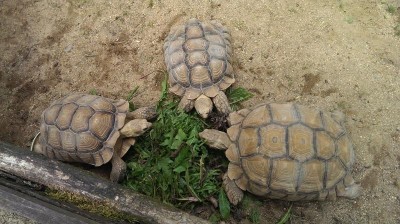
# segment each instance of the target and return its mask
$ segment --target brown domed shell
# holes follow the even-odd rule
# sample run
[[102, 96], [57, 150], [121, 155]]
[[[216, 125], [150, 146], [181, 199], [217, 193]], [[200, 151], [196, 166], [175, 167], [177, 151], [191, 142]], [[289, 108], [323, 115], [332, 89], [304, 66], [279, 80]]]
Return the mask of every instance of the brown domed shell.
[[247, 110], [243, 113], [233, 112], [228, 119], [232, 125], [227, 131], [228, 135], [235, 144], [227, 149], [226, 154], [232, 165], [228, 166], [228, 176], [242, 189], [248, 190], [252, 193], [272, 198], [295, 201], [300, 200], [310, 200], [317, 199], [322, 200], [333, 195], [347, 187], [351, 181], [346, 182], [346, 178], [352, 179], [350, 174], [355, 157], [351, 143], [341, 122], [336, 120], [327, 113], [288, 102], [287, 104], [261, 104], [251, 110]]
[[42, 114], [42, 119], [40, 129], [41, 134], [39, 140], [42, 147], [42, 153], [52, 158], [64, 161], [89, 163], [98, 166], [108, 162], [112, 158], [113, 152], [113, 148], [120, 134], [119, 130], [124, 125], [126, 114], [128, 111], [128, 102], [124, 100], [116, 101], [98, 96], [83, 94], [73, 94], [53, 102]]
[[169, 75], [170, 91], [182, 97], [186, 93], [189, 99], [195, 99], [201, 94], [211, 97], [215, 97], [220, 90], [224, 90], [230, 86], [235, 81], [232, 66], [232, 55], [230, 35], [226, 28], [217, 22], [203, 23], [196, 19], [191, 19], [184, 25], [173, 27], [165, 41], [164, 50], [165, 61]]

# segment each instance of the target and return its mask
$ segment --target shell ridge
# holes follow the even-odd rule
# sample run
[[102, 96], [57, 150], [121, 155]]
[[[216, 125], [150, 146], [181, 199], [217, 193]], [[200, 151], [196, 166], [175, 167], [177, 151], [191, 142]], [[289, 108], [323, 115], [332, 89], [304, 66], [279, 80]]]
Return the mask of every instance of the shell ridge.
[[266, 175], [268, 175], [267, 178], [267, 186], [269, 190], [270, 188], [271, 183], [273, 168], [273, 162], [271, 158], [269, 158], [269, 167], [270, 165], [269, 170], [270, 172]]
[[299, 168], [297, 170], [297, 177], [296, 181], [295, 192], [298, 192], [300, 185], [300, 184], [303, 179], [303, 164], [305, 163], [299, 162], [299, 166], [298, 166]]
[[261, 142], [262, 137], [260, 133], [260, 129], [261, 128], [257, 127], [257, 150], [256, 151], [259, 155], [260, 151], [259, 153], [260, 150]]
[[289, 142], [290, 142], [289, 140], [290, 136], [289, 135], [289, 131], [287, 126], [284, 126], [285, 134], [285, 145], [286, 153], [285, 155], [286, 157], [290, 157], [289, 148], [290, 147]]
[[60, 149], [62, 150], [57, 149], [53, 151], [57, 152], [56, 156], [59, 160], [64, 161], [69, 161], [67, 160], [63, 157], [63, 156], [61, 152], [65, 150]]
[[323, 183], [323, 189], [326, 190], [327, 181], [327, 177], [328, 173], [327, 172], [328, 168], [327, 165], [328, 167], [327, 161], [324, 161], [324, 168]]
[[107, 141], [107, 140], [111, 135], [114, 131], [115, 128], [114, 128], [116, 124], [114, 123], [118, 123], [116, 121], [116, 115], [115, 113], [111, 113], [106, 111], [95, 111], [97, 112], [101, 112], [103, 114], [109, 114], [113, 116], [115, 118], [111, 120], [112, 122], [111, 126], [114, 127], [111, 129], [112, 128], [108, 128], [107, 133], [103, 135], [107, 137], [108, 138], [103, 139], [99, 136], [96, 135], [91, 131], [93, 127], [90, 121], [96, 113], [89, 119], [89, 132], [92, 136], [96, 137], [99, 141], [103, 142]]

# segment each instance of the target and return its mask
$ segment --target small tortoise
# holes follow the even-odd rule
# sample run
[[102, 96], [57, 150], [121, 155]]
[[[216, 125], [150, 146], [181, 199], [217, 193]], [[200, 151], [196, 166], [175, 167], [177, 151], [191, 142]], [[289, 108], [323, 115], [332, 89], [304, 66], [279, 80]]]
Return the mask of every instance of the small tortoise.
[[194, 107], [203, 118], [207, 118], [213, 107], [213, 103], [220, 113], [227, 114], [231, 111], [227, 97], [223, 91], [235, 82], [232, 65], [232, 55], [230, 35], [226, 28], [216, 21], [212, 21], [209, 23], [203, 23], [196, 19], [191, 19], [184, 25], [172, 27], [164, 45], [164, 50], [165, 62], [169, 75], [170, 91], [177, 95], [182, 97], [179, 107], [187, 112]]
[[110, 179], [114, 182], [120, 181], [124, 176], [126, 169], [126, 164], [121, 158], [135, 142], [136, 137], [142, 134], [153, 125], [145, 119], [151, 119], [156, 116], [155, 109], [151, 107], [146, 107], [140, 108], [132, 112], [128, 112], [129, 106], [127, 101], [123, 100], [113, 100], [99, 96], [82, 94], [73, 94], [55, 101], [42, 113], [41, 120], [40, 132], [33, 142], [33, 150], [49, 157], [64, 161], [84, 163], [91, 164], [97, 166], [103, 165], [111, 160], [112, 168]]
[[206, 140], [207, 144], [214, 148], [225, 150], [225, 154], [230, 161], [227, 172], [223, 178], [224, 188], [231, 203], [236, 205], [243, 197], [243, 191], [248, 191], [256, 195], [274, 199], [279, 199], [291, 201], [336, 199], [337, 196], [356, 198], [360, 193], [361, 188], [354, 181], [351, 172], [355, 157], [352, 145], [342, 124], [345, 116], [340, 112], [334, 113], [326, 113], [299, 105], [290, 103], [284, 104], [272, 104], [260, 104], [252, 109], [245, 109], [229, 114], [228, 121], [230, 126], [225, 133], [217, 130], [207, 129], [200, 133], [200, 137]]

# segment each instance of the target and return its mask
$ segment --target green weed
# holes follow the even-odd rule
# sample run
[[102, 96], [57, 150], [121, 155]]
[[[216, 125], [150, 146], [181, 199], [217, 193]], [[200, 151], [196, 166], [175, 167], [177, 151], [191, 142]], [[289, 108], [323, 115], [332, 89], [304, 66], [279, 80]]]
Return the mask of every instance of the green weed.
[[400, 24], [396, 25], [394, 28], [395, 34], [396, 36], [400, 36]]
[[288, 222], [291, 216], [291, 210], [292, 206], [290, 206], [286, 213], [285, 213], [277, 223], [278, 224], [284, 224]]
[[387, 5], [386, 11], [390, 13], [390, 14], [394, 14], [396, 11], [396, 7], [392, 5], [388, 4]]
[[148, 4], [148, 8], [153, 8], [154, 4], [154, 1], [153, 0], [149, 0]]
[[152, 130], [138, 139], [137, 143], [134, 147], [134, 154], [129, 157], [127, 162], [128, 170], [127, 179], [124, 184], [129, 187], [137, 191], [182, 208], [194, 204], [191, 202], [203, 202], [209, 197], [217, 194], [221, 184], [217, 182], [217, 177], [220, 173], [219, 169], [210, 168], [209, 163], [209, 154], [205, 145], [198, 135], [207, 125], [194, 113], [191, 114], [185, 113], [177, 108], [177, 102], [167, 98], [167, 88], [166, 79], [162, 84], [162, 93], [157, 106], [158, 118], [153, 124]]
[[245, 195], [241, 204], [240, 208], [243, 212], [243, 213], [247, 215], [250, 222], [253, 223], [257, 224], [260, 223], [261, 216], [260, 213], [260, 208], [262, 204], [262, 202], [253, 196], [251, 195]]
[[[203, 141], [199, 138], [198, 133], [210, 126], [205, 121], [198, 116], [196, 112], [186, 113], [177, 107], [179, 101], [169, 98], [166, 78], [162, 83], [162, 89], [160, 98], [157, 107], [158, 116], [157, 120], [153, 122], [153, 126], [151, 130], [138, 138], [136, 143], [133, 148], [127, 155], [127, 166], [128, 168], [127, 177], [123, 184], [134, 190], [158, 199], [165, 203], [171, 204], [177, 207], [191, 209], [195, 205], [199, 203], [203, 203], [210, 197], [219, 198], [220, 214], [216, 214], [212, 219], [225, 219], [229, 216], [230, 210], [229, 203], [224, 192], [221, 192], [221, 184], [217, 178], [221, 172], [221, 167], [226, 166], [227, 160], [222, 152], [211, 150], [208, 152], [207, 148]], [[254, 96], [243, 88], [231, 89], [227, 90], [227, 95], [232, 107], [237, 108], [239, 103], [244, 101]], [[127, 100], [131, 99], [137, 90], [137, 86], [129, 93]]]
[[88, 94], [93, 95], [99, 95], [96, 89], [90, 89], [88, 92]]
[[222, 187], [220, 190], [218, 203], [219, 207], [220, 214], [223, 220], [227, 219], [229, 217], [230, 213], [230, 205], [227, 197]]
[[345, 19], [345, 20], [348, 24], [352, 24], [354, 21], [353, 17], [351, 16], [347, 16]]
[[246, 89], [240, 87], [238, 88], [229, 88], [226, 92], [227, 97], [233, 110], [237, 110], [239, 106], [240, 103], [249, 99], [253, 97], [253, 94], [247, 91]]
[[125, 221], [129, 223], [137, 223], [136, 218], [126, 213], [118, 211], [112, 206], [105, 203], [100, 203], [87, 198], [82, 195], [78, 195], [68, 192], [47, 188], [44, 193], [50, 197], [59, 200], [71, 203], [75, 205], [79, 208], [88, 212], [98, 214], [108, 218], [115, 221]]
[[250, 214], [249, 218], [251, 222], [255, 224], [259, 224], [260, 222], [260, 213], [259, 209], [255, 209], [251, 211]]
[[134, 105], [131, 101], [136, 94], [138, 89], [139, 89], [139, 86], [137, 86], [133, 88], [128, 94], [126, 98], [126, 102], [127, 100], [129, 104], [129, 110], [131, 111], [135, 110], [135, 106]]

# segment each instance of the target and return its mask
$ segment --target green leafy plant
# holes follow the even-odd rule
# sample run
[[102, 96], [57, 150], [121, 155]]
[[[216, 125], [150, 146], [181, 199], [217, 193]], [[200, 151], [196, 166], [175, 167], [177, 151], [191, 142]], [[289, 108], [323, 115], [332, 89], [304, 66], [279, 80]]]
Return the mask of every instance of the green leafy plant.
[[222, 187], [220, 190], [218, 204], [219, 204], [219, 208], [220, 214], [223, 220], [227, 219], [229, 217], [230, 213], [230, 205], [227, 197]]
[[139, 88], [139, 86], [137, 86], [133, 88], [128, 94], [126, 98], [126, 102], [127, 100], [129, 104], [129, 110], [132, 111], [136, 108], [135, 107], [131, 101], [136, 94]]
[[398, 25], [394, 27], [395, 34], [396, 36], [400, 36], [400, 24], [398, 24]]
[[386, 4], [387, 8], [386, 7], [386, 11], [390, 13], [390, 14], [394, 14], [396, 11], [396, 7], [390, 4]]
[[[230, 212], [230, 205], [225, 193], [221, 188], [220, 178], [221, 167], [226, 166], [227, 162], [223, 152], [212, 150], [208, 151], [206, 145], [199, 137], [198, 133], [209, 127], [204, 120], [199, 117], [196, 112], [186, 113], [178, 108], [178, 101], [168, 97], [168, 90], [166, 78], [162, 83], [162, 89], [160, 98], [157, 107], [158, 116], [157, 120], [153, 122], [153, 128], [142, 136], [137, 138], [137, 142], [127, 156], [127, 168], [128, 166], [127, 178], [123, 184], [134, 190], [181, 208], [191, 209], [197, 203], [202, 203], [206, 201], [211, 197], [218, 198], [220, 213], [210, 217], [216, 220], [229, 218]], [[251, 98], [253, 95], [244, 89], [240, 88], [234, 89], [230, 88], [227, 92], [228, 99], [229, 99], [233, 108], [237, 109], [239, 103]], [[127, 99], [129, 102], [137, 91], [137, 86], [129, 94]]]
[[261, 216], [260, 213], [260, 208], [262, 204], [262, 202], [257, 198], [251, 195], [245, 195], [242, 202], [240, 206], [240, 208], [243, 212], [243, 213], [247, 215], [250, 222], [255, 224], [260, 223]]
[[132, 151], [128, 159], [128, 170], [127, 179], [124, 184], [137, 191], [161, 200], [166, 203], [170, 203], [178, 207], [183, 207], [192, 202], [202, 202], [212, 196], [217, 194], [221, 184], [217, 182], [217, 177], [220, 173], [219, 169], [214, 169], [209, 166], [209, 154], [203, 142], [198, 135], [207, 125], [195, 113], [189, 114], [177, 109], [177, 102], [167, 98], [167, 85], [165, 80], [162, 84], [162, 93], [157, 106], [158, 118], [153, 124], [152, 130], [139, 138]]
[[291, 216], [291, 210], [292, 206], [290, 206], [286, 213], [285, 213], [277, 223], [278, 224], [284, 224], [288, 222]]
[[240, 103], [249, 99], [253, 97], [253, 94], [249, 92], [245, 89], [241, 87], [237, 88], [229, 88], [226, 92], [227, 97], [233, 110], [237, 110], [239, 106]]
[[93, 95], [98, 95], [98, 93], [96, 89], [90, 89], [88, 92], [88, 94]]
[[255, 209], [251, 211], [250, 214], [249, 218], [252, 223], [256, 224], [260, 223], [260, 213], [259, 209]]

